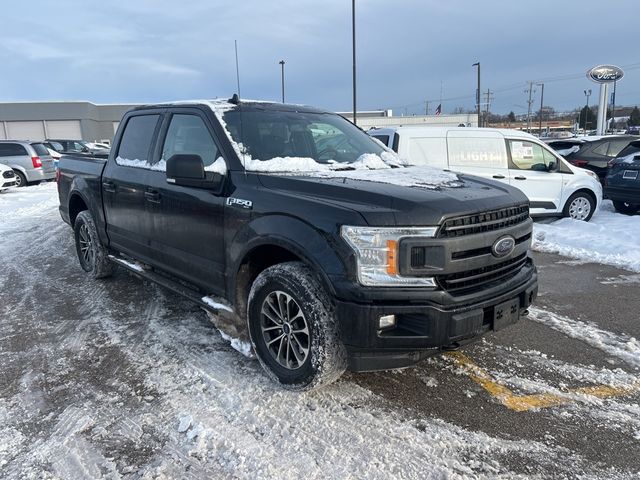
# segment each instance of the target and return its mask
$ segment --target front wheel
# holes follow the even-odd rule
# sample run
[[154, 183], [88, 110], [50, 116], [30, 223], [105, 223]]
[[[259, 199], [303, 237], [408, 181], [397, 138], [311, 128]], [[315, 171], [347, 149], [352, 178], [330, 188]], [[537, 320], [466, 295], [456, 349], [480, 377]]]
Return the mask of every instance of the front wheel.
[[575, 192], [567, 201], [563, 211], [563, 215], [576, 220], [585, 221], [589, 221], [595, 212], [596, 206], [596, 201], [591, 194], [584, 192]]
[[289, 262], [271, 266], [259, 274], [253, 284], [249, 295], [248, 318], [250, 337], [260, 363], [269, 376], [286, 389], [295, 390], [309, 390], [332, 382], [339, 378], [346, 368], [346, 351], [339, 337], [339, 331], [335, 310], [328, 294], [315, 275], [307, 266], [299, 262]]
[[91, 214], [86, 210], [79, 213], [74, 224], [74, 235], [77, 253], [80, 264], [84, 271], [92, 274], [95, 279], [102, 278], [111, 276], [115, 268], [114, 264], [108, 260], [108, 253], [102, 244], [98, 236], [97, 230]]
[[24, 174], [18, 170], [14, 170], [15, 176], [15, 186], [18, 187], [22, 187], [27, 186], [28, 183], [26, 178]]
[[627, 202], [613, 201], [614, 208], [617, 212], [628, 215], [633, 215], [637, 213], [640, 209], [640, 205], [635, 204], [631, 204]]

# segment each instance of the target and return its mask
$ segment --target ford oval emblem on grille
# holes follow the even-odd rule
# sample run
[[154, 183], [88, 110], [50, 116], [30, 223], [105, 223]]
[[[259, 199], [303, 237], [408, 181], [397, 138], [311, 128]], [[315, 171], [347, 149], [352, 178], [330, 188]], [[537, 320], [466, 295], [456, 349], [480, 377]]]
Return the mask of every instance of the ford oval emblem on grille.
[[514, 251], [515, 245], [515, 239], [511, 236], [503, 236], [496, 240], [492, 247], [492, 254], [496, 257], [500, 258], [508, 255]]

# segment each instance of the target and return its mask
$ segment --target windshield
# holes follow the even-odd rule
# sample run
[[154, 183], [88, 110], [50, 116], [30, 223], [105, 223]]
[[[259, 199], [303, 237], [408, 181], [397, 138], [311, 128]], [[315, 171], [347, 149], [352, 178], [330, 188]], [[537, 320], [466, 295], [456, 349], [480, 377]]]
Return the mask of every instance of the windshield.
[[[389, 152], [351, 123], [338, 115], [325, 113], [293, 112], [270, 110], [246, 110], [241, 113], [236, 109], [224, 113], [223, 119], [233, 140], [244, 147], [243, 153], [249, 155], [251, 160], [267, 161], [275, 159], [289, 159], [292, 164], [296, 158], [312, 159], [319, 164], [327, 164], [349, 168], [347, 164], [361, 160], [362, 155], [371, 154], [376, 155], [387, 161]], [[239, 124], [242, 117], [242, 126]]]

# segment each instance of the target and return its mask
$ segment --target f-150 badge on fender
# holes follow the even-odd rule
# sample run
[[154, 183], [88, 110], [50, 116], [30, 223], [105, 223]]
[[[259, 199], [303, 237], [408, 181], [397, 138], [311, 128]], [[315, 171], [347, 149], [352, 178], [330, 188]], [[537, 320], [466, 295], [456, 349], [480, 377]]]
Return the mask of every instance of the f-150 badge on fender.
[[226, 203], [229, 206], [239, 206], [246, 209], [252, 209], [252, 201], [248, 200], [230, 197], [228, 197]]

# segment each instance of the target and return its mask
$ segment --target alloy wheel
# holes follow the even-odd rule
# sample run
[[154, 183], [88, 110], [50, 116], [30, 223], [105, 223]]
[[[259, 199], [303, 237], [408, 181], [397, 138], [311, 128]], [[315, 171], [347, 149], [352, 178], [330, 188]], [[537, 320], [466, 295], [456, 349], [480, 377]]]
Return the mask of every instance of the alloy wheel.
[[261, 308], [260, 319], [260, 325], [264, 342], [271, 356], [278, 364], [287, 369], [292, 370], [300, 368], [305, 362], [309, 355], [310, 335], [306, 318], [297, 302], [288, 294], [282, 291], [272, 291], [264, 300]]
[[86, 267], [91, 268], [93, 264], [94, 252], [92, 241], [89, 232], [88, 228], [86, 224], [82, 224], [79, 229], [79, 242], [81, 259]]

